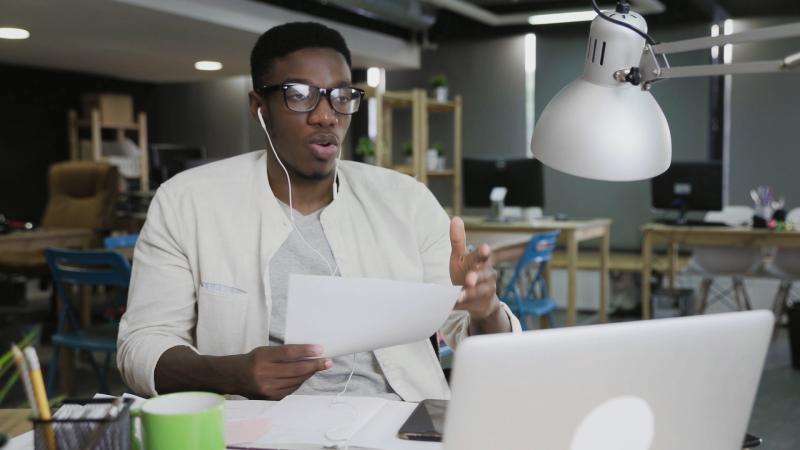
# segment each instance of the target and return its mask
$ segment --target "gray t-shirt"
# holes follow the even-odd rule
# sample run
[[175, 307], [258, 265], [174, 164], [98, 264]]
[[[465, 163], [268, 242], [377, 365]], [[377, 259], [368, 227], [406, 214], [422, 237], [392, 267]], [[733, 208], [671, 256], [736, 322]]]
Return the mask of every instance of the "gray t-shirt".
[[[287, 301], [288, 277], [290, 273], [314, 275], [331, 275], [332, 270], [340, 276], [329, 244], [324, 234], [320, 220], [323, 208], [305, 216], [295, 210], [294, 214], [295, 228], [270, 261], [269, 272], [271, 286], [272, 304], [269, 339], [269, 345], [280, 345], [284, 344]], [[354, 355], [347, 355], [333, 359], [332, 368], [317, 373], [308, 379], [295, 393], [300, 394], [338, 394], [344, 387], [354, 363], [355, 369], [345, 395], [370, 396], [377, 396], [393, 400], [401, 399], [392, 389], [385, 378], [373, 352], [361, 352]], [[289, 217], [290, 211], [288, 206], [281, 202], [284, 211]], [[298, 229], [303, 236], [298, 235]]]

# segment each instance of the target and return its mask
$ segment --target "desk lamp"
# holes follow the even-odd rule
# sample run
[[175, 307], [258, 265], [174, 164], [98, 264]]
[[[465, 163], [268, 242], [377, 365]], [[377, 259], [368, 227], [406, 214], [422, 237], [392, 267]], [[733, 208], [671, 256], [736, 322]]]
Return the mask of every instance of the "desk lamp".
[[544, 164], [562, 172], [587, 178], [612, 181], [630, 181], [651, 178], [665, 171], [671, 162], [671, 138], [668, 124], [662, 110], [649, 91], [654, 82], [669, 78], [725, 75], [730, 74], [778, 72], [799, 68], [800, 52], [780, 60], [678, 67], [670, 67], [665, 54], [699, 50], [729, 44], [773, 40], [800, 36], [800, 22], [732, 34], [683, 40], [670, 43], [656, 43], [647, 33], [647, 24], [641, 15], [631, 10], [626, 1], [618, 1], [615, 11], [604, 14], [593, 0], [593, 7], [597, 15], [591, 25], [583, 76], [566, 86], [551, 100], [542, 113], [533, 133], [531, 144], [532, 154]]

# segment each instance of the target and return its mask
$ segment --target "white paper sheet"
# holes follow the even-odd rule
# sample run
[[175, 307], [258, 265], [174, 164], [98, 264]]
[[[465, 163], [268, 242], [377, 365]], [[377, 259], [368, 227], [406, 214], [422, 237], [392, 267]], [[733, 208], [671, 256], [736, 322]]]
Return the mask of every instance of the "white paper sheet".
[[461, 288], [457, 286], [375, 279], [334, 277], [291, 274], [289, 280], [285, 344], [315, 344], [323, 346], [324, 356], [333, 357], [424, 340], [436, 332], [445, 321], [452, 310]]
[[352, 441], [353, 436], [369, 422], [388, 401], [380, 398], [360, 397], [346, 397], [302, 395], [290, 395], [271, 408], [267, 415], [272, 419], [272, 428], [254, 443], [253, 447], [261, 447], [300, 448], [311, 445], [331, 445], [337, 442]]
[[[254, 442], [247, 444], [246, 448], [280, 448], [293, 449], [322, 448], [336, 444], [329, 437], [349, 436], [347, 444], [350, 448], [390, 450], [441, 450], [441, 443], [403, 440], [397, 437], [397, 432], [417, 404], [367, 397], [290, 395], [273, 406], [266, 414], [273, 420], [271, 430]], [[337, 442], [343, 444], [343, 440]]]

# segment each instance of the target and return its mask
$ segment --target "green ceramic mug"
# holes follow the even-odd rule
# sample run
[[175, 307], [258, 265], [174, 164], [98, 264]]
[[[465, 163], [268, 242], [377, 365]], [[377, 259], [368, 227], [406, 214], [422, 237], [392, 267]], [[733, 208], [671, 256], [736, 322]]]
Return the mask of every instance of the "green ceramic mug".
[[224, 398], [217, 394], [201, 392], [182, 392], [155, 397], [144, 402], [141, 408], [132, 411], [132, 448], [142, 450], [173, 450], [177, 449], [196, 450], [221, 450], [225, 448], [224, 439], [224, 421], [223, 416]]

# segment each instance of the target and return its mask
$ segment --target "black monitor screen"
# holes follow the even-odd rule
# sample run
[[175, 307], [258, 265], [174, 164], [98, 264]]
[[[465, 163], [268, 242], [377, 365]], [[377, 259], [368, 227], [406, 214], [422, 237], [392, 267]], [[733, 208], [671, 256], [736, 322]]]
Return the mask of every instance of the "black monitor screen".
[[507, 194], [504, 201], [504, 205], [527, 207], [535, 206], [544, 207], [543, 178], [543, 171], [541, 162], [532, 158], [501, 160], [485, 160], [464, 158], [463, 163], [463, 179], [466, 207], [489, 207], [491, 202], [489, 196], [493, 187], [507, 187]]
[[155, 183], [159, 184], [164, 182], [176, 174], [191, 167], [197, 166], [199, 161], [206, 159], [206, 152], [204, 147], [198, 146], [167, 144], [152, 144], [150, 148], [151, 156], [151, 177]]
[[718, 161], [711, 162], [687, 162], [679, 163], [673, 162], [667, 171], [651, 180], [651, 200], [653, 208], [659, 209], [705, 211], [717, 211], [723, 208], [723, 194], [722, 163]]

